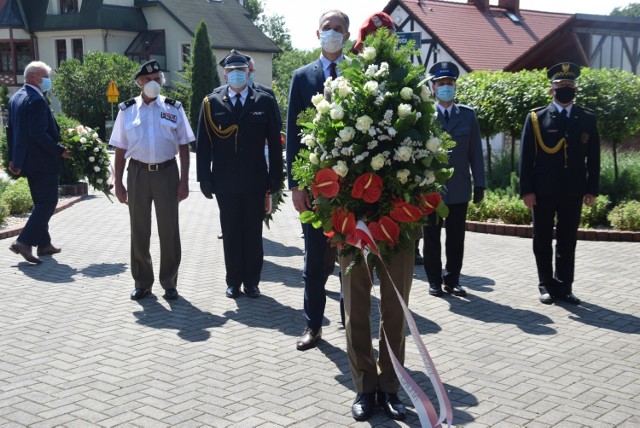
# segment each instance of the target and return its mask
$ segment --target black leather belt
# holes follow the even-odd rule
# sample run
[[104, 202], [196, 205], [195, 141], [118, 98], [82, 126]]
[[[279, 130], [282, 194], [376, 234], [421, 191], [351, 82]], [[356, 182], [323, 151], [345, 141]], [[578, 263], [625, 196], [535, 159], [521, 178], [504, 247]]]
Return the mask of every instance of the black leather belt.
[[172, 165], [176, 163], [176, 158], [171, 159], [161, 163], [152, 164], [148, 164], [134, 159], [130, 159], [129, 162], [142, 168], [149, 171], [155, 172]]

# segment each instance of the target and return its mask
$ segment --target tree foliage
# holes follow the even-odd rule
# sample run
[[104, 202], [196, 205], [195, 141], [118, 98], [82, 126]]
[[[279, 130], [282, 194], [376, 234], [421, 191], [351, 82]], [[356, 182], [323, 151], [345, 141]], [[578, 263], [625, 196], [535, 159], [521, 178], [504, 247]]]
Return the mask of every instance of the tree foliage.
[[213, 54], [206, 24], [203, 20], [198, 26], [195, 32], [189, 70], [188, 73], [191, 86], [191, 93], [189, 113], [190, 122], [193, 129], [197, 128], [198, 118], [202, 101], [206, 95], [210, 94], [214, 88], [220, 86], [220, 79], [217, 72], [215, 55]]
[[140, 91], [131, 78], [138, 68], [139, 64], [117, 53], [108, 53], [93, 51], [85, 54], [82, 62], [77, 59], [70, 59], [62, 62], [56, 71], [53, 80], [53, 92], [60, 101], [63, 113], [85, 125], [99, 130], [100, 135], [104, 137], [105, 120], [111, 119], [112, 106], [108, 102], [106, 94], [110, 81], [114, 81], [120, 93], [120, 102], [137, 95]]
[[631, 3], [626, 6], [622, 8], [618, 7], [614, 8], [610, 15], [611, 16], [637, 17], [640, 17], [640, 3]]
[[315, 60], [319, 57], [320, 48], [310, 51], [306, 51], [295, 49], [284, 51], [275, 58], [273, 62], [273, 89], [283, 118], [286, 118], [286, 114], [288, 103], [289, 87], [293, 73], [296, 69], [305, 65]]

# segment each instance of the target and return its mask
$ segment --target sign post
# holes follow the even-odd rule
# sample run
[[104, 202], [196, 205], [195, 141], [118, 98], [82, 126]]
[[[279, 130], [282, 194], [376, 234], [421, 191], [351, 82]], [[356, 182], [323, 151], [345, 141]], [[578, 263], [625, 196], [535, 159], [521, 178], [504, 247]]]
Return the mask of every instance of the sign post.
[[114, 80], [111, 80], [108, 89], [106, 93], [109, 103], [111, 103], [111, 119], [110, 123], [107, 123], [106, 126], [109, 129], [105, 129], [105, 135], [107, 139], [109, 138], [113, 127], [114, 119], [114, 103], [118, 103], [120, 93], [119, 92], [115, 84]]

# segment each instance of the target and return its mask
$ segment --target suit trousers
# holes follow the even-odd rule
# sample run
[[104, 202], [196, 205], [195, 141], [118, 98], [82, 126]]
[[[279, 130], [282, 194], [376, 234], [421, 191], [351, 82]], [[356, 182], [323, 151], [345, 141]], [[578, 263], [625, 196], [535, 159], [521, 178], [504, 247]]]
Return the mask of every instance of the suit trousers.
[[414, 244], [405, 247], [399, 247], [387, 265], [388, 273], [383, 266], [375, 268], [380, 284], [379, 290], [380, 308], [379, 341], [378, 361], [375, 360], [371, 334], [371, 292], [373, 275], [363, 263], [353, 267], [349, 275], [345, 273], [353, 258], [348, 256], [339, 256], [342, 278], [346, 319], [345, 326], [348, 356], [355, 389], [359, 393], [369, 393], [377, 391], [392, 393], [397, 392], [400, 385], [394, 370], [388, 351], [384, 331], [389, 339], [389, 346], [402, 365], [405, 355], [405, 338], [406, 320], [396, 293], [393, 287], [392, 280], [405, 302], [408, 302], [414, 271]]
[[326, 293], [325, 286], [329, 276], [333, 273], [336, 261], [336, 248], [329, 245], [328, 240], [322, 229], [316, 229], [310, 224], [302, 224], [305, 243], [305, 248], [303, 274], [303, 279], [305, 284], [304, 297], [304, 313], [307, 323], [307, 327], [315, 329], [322, 326], [326, 301]]
[[128, 204], [130, 216], [131, 232], [131, 269], [136, 288], [146, 289], [151, 288], [154, 282], [154, 276], [150, 248], [152, 202], [155, 210], [160, 248], [160, 267], [159, 278], [161, 286], [165, 289], [176, 289], [179, 266], [181, 261], [181, 245], [179, 229], [177, 190], [179, 179], [179, 174], [177, 163], [156, 171], [151, 171], [130, 162], [127, 170]]
[[[572, 292], [572, 284], [574, 280], [575, 252], [577, 241], [577, 231], [580, 220], [583, 196], [578, 194], [568, 195], [536, 195], [536, 204], [533, 209], [533, 247], [540, 284], [546, 287], [547, 291], [553, 296], [568, 294]], [[555, 275], [553, 269], [553, 252], [552, 245], [554, 222], [556, 218]]]
[[[445, 247], [446, 258], [444, 283], [453, 286], [458, 285], [463, 262], [466, 221], [468, 202], [456, 204], [448, 204], [449, 213], [444, 222], [444, 227], [446, 232]], [[442, 219], [436, 220], [436, 214], [429, 214], [429, 225], [423, 228], [424, 242], [423, 246], [424, 268], [429, 284], [443, 284], [441, 253], [441, 241]]]
[[264, 256], [262, 238], [266, 191], [259, 192], [232, 194], [215, 194], [219, 208], [221, 229], [224, 237], [223, 244], [227, 286], [239, 288], [243, 283], [246, 288], [259, 285]]
[[58, 174], [54, 173], [35, 173], [27, 176], [28, 183], [34, 206], [29, 218], [17, 240], [22, 243], [31, 246], [46, 246], [51, 244], [51, 238], [49, 232], [49, 222], [51, 217], [54, 213], [58, 200]]

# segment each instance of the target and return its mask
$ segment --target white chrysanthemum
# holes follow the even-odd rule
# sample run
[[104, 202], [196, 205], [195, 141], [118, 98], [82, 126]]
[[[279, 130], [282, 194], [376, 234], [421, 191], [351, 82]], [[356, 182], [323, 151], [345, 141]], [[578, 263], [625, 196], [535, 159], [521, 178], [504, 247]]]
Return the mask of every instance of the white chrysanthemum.
[[95, 172], [98, 172], [102, 169], [98, 166], [94, 166], [94, 168], [93, 168]]
[[338, 104], [334, 103], [332, 103], [330, 109], [330, 115], [331, 119], [335, 120], [339, 120], [343, 119], [344, 115], [344, 111], [342, 107]]
[[371, 61], [375, 59], [377, 54], [376, 49], [373, 47], [365, 47], [360, 55], [367, 61]]
[[436, 152], [438, 150], [441, 145], [442, 141], [438, 138], [436, 137], [432, 137], [427, 141], [426, 146], [428, 150], [432, 152]]
[[355, 136], [355, 132], [356, 132], [354, 128], [349, 126], [345, 127], [339, 131], [339, 135], [342, 140], [342, 141], [347, 142], [352, 140]]
[[389, 64], [385, 62], [381, 62], [379, 70], [375, 73], [375, 77], [387, 77], [389, 73]]
[[391, 127], [390, 127], [386, 129], [389, 136], [393, 138], [394, 137], [397, 135], [397, 130], [395, 128]]
[[318, 103], [324, 100], [324, 98], [323, 94], [318, 93], [312, 97], [311, 100], [313, 105], [317, 107]]
[[411, 105], [407, 104], [401, 103], [398, 107], [397, 111], [400, 118], [403, 118], [411, 114]]
[[426, 102], [430, 100], [431, 98], [431, 94], [429, 90], [426, 85], [422, 85], [420, 88], [420, 97], [423, 102]]
[[428, 185], [429, 185], [435, 182], [436, 178], [434, 172], [429, 170], [427, 170], [424, 175], [425, 175], [425, 184]]
[[395, 154], [397, 159], [398, 159], [402, 161], [407, 162], [411, 159], [412, 153], [412, 148], [408, 146], [402, 146], [397, 148]]
[[385, 163], [385, 159], [383, 155], [384, 154], [378, 154], [372, 159], [370, 164], [373, 169], [377, 171], [383, 167]]
[[340, 177], [344, 177], [347, 175], [348, 171], [349, 170], [345, 161], [339, 160], [336, 165], [335, 164], [332, 168], [336, 174], [340, 176]]
[[311, 135], [305, 135], [300, 142], [310, 148], [314, 148], [316, 146], [316, 142], [313, 136]]
[[371, 150], [375, 149], [378, 145], [378, 141], [376, 140], [371, 140], [367, 145], [367, 149], [370, 150]]
[[309, 159], [312, 164], [317, 165], [319, 164], [319, 160], [317, 154], [315, 153], [310, 153], [309, 155]]
[[365, 76], [370, 78], [374, 77], [378, 70], [379, 69], [377, 65], [376, 64], [373, 64], [369, 65], [365, 73]]
[[319, 113], [324, 114], [330, 111], [331, 107], [330, 103], [327, 100], [323, 99], [316, 105], [316, 108]]
[[405, 184], [408, 180], [409, 174], [410, 176], [410, 171], [407, 169], [404, 169], [397, 171], [396, 175], [401, 184]]
[[378, 89], [379, 83], [373, 80], [370, 81], [366, 82], [363, 88], [366, 94], [367, 93], [375, 94]]
[[373, 121], [370, 116], [364, 115], [359, 117], [358, 117], [356, 121], [356, 129], [364, 133], [367, 133], [373, 122]]
[[89, 162], [93, 162], [95, 161], [95, 157], [93, 156], [91, 156], [88, 158]]
[[411, 99], [413, 95], [413, 91], [412, 89], [408, 87], [404, 87], [400, 92], [400, 95], [403, 100], [409, 100]]

